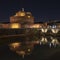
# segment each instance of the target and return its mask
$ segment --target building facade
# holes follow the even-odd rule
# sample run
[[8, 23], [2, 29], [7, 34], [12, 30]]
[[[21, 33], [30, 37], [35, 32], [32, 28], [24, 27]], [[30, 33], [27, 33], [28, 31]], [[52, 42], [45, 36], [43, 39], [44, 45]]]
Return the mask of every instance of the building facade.
[[25, 12], [23, 8], [21, 11], [19, 11], [14, 15], [10, 17], [10, 23], [0, 23], [0, 28], [39, 28], [43, 25], [41, 24], [37, 24], [39, 23], [35, 24], [34, 21], [34, 17], [31, 12]]

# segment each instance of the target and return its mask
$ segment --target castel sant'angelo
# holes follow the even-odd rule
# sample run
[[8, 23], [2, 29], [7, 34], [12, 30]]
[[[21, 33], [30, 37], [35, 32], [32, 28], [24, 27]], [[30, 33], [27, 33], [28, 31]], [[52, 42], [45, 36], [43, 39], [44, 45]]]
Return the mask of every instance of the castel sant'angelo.
[[43, 26], [47, 26], [47, 23], [42, 24], [44, 23], [34, 23], [34, 17], [31, 12], [25, 12], [23, 7], [22, 10], [17, 12], [16, 14], [10, 17], [10, 22], [8, 23], [0, 23], [0, 28], [41, 28]]

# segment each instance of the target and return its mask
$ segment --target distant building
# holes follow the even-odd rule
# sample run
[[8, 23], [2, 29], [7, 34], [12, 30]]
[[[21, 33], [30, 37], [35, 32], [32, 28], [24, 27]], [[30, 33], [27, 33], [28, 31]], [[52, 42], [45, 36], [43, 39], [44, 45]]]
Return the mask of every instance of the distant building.
[[13, 23], [17, 23], [17, 22], [21, 24], [33, 24], [34, 22], [34, 18], [30, 12], [26, 12], [22, 10], [22, 11], [17, 12], [16, 15], [10, 17], [10, 22]]
[[54, 25], [54, 24], [60, 28], [60, 23], [56, 23], [55, 21], [51, 22], [53, 21], [49, 22], [47, 22], [41, 23], [42, 22], [36, 23], [34, 23], [34, 17], [31, 12], [25, 12], [23, 7], [22, 10], [17, 12], [16, 14], [10, 17], [10, 22], [8, 23], [0, 23], [0, 28], [14, 28], [12, 29], [17, 28], [43, 28], [41, 27], [46, 28], [50, 26], [50, 25]]
[[17, 12], [15, 15], [10, 17], [10, 23], [17, 23], [21, 24], [21, 26], [22, 28], [27, 26], [28, 25], [34, 24], [34, 18], [31, 13], [32, 12], [25, 12], [23, 8], [22, 11]]
[[34, 18], [31, 12], [25, 12], [23, 8], [22, 11], [17, 12], [15, 15], [10, 17], [10, 23], [19, 23], [22, 29], [23, 28], [40, 28], [48, 25], [47, 24], [47, 23], [42, 24], [40, 23], [35, 24], [34, 22]]

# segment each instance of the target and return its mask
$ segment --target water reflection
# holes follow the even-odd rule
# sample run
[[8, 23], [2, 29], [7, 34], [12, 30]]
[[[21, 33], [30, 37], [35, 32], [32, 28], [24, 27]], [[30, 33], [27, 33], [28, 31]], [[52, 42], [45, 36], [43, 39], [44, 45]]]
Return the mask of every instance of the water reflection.
[[33, 50], [35, 45], [39, 44], [41, 48], [42, 45], [46, 46], [44, 45], [48, 45], [51, 49], [52, 45], [54, 49], [55, 46], [55, 48], [59, 46], [60, 48], [60, 44], [59, 39], [60, 41], [59, 37], [46, 36], [43, 36], [41, 37], [37, 40], [33, 40], [29, 41], [29, 39], [24, 41], [25, 42], [14, 42], [9, 44], [10, 50], [15, 51], [18, 55], [22, 55], [23, 59], [25, 55], [30, 55], [31, 54]]
[[16, 52], [18, 55], [22, 55], [23, 59], [25, 55], [27, 55], [31, 54], [31, 53], [34, 47], [34, 43], [33, 45], [32, 42], [26, 42], [28, 41], [24, 42], [16, 42], [9, 44], [11, 50]]
[[55, 48], [58, 44], [59, 45], [60, 42], [59, 42], [57, 38], [55, 38], [51, 37], [51, 45], [49, 46], [53, 45]]
[[48, 41], [46, 37], [42, 37], [40, 41], [40, 46], [42, 44], [46, 44]]
[[11, 46], [10, 49], [16, 51], [21, 45], [21, 43], [19, 42], [15, 42], [13, 43], [12, 43], [8, 46]]

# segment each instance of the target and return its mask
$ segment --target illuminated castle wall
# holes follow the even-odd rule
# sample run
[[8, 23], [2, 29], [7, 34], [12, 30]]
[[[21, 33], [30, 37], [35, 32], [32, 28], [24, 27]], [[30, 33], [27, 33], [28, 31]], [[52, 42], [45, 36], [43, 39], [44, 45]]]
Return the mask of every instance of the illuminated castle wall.
[[41, 24], [34, 24], [34, 17], [33, 17], [31, 12], [25, 12], [23, 8], [22, 11], [17, 12], [15, 15], [10, 17], [10, 20], [11, 26], [9, 27], [13, 28], [15, 23], [16, 23], [15, 27], [17, 27], [19, 25], [20, 28], [37, 28], [41, 27]]
[[25, 26], [30, 25], [34, 23], [34, 18], [30, 12], [25, 12], [23, 8], [22, 11], [17, 12], [15, 15], [10, 17], [10, 23], [19, 23], [21, 27], [22, 28], [27, 27]]

